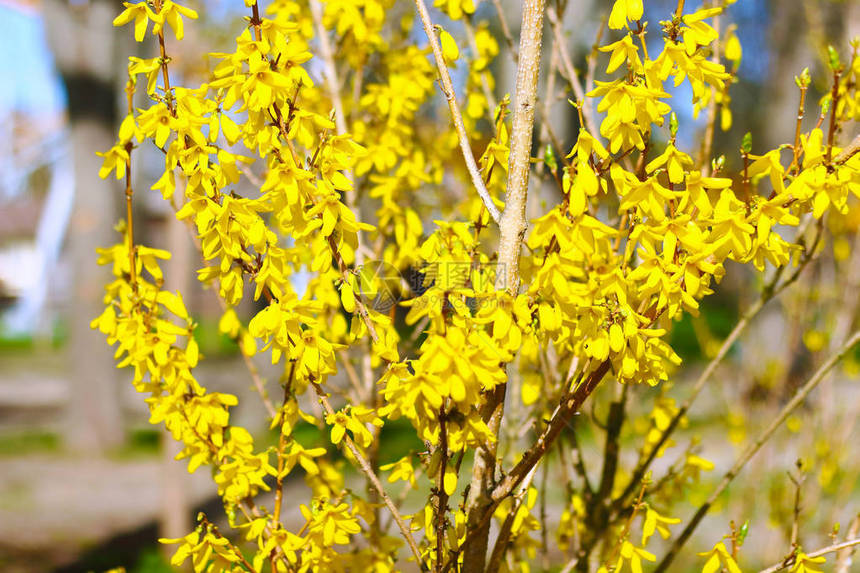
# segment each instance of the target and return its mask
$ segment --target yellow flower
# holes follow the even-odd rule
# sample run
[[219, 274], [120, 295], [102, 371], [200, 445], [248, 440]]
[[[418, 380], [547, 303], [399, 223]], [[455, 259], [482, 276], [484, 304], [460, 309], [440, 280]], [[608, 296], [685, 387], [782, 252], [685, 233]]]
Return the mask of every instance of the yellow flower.
[[721, 7], [713, 8], [700, 10], [692, 14], [682, 16], [682, 22], [688, 27], [682, 28], [681, 33], [686, 50], [688, 55], [693, 55], [699, 46], [706, 46], [718, 38], [718, 34], [710, 25], [706, 24], [703, 20], [719, 14], [723, 11]]
[[708, 558], [702, 570], [702, 573], [714, 573], [724, 567], [731, 573], [743, 573], [722, 542], [718, 542], [710, 552], [697, 553], [700, 556], [707, 556]]
[[600, 52], [612, 52], [606, 73], [610, 74], [619, 68], [625, 61], [634, 73], [639, 73], [642, 68], [642, 63], [638, 55], [638, 47], [633, 43], [632, 34], [629, 33], [620, 40], [606, 46], [600, 47]]
[[641, 563], [643, 559], [652, 562], [656, 561], [655, 555], [642, 548], [638, 548], [628, 541], [623, 541], [620, 555], [614, 569], [614, 573], [620, 573], [625, 570], [625, 565], [628, 565], [632, 573], [642, 573], [643, 569]]
[[347, 503], [341, 503], [335, 506], [331, 504], [326, 500], [320, 500], [313, 504], [313, 510], [302, 504], [300, 508], [302, 514], [309, 523], [308, 531], [308, 537], [312, 538], [319, 546], [330, 546], [334, 544], [349, 544], [349, 536], [360, 532], [361, 528], [356, 518], [350, 515]]
[[113, 20], [113, 26], [122, 26], [134, 20], [134, 37], [137, 42], [143, 41], [150, 20], [156, 23], [161, 23], [161, 17], [153, 12], [150, 8], [146, 0], [143, 0], [137, 3], [123, 2], [125, 10]]
[[826, 562], [826, 558], [822, 556], [813, 558], [808, 556], [803, 552], [799, 551], [796, 556], [794, 565], [790, 571], [792, 573], [821, 573], [821, 569], [818, 569], [817, 566]]
[[184, 36], [184, 28], [182, 16], [192, 19], [197, 19], [198, 15], [194, 10], [177, 4], [170, 0], [163, 0], [161, 10], [159, 13], [159, 20], [154, 23], [153, 32], [157, 34], [162, 31], [165, 21], [173, 30], [177, 40], [182, 40]]
[[434, 0], [434, 5], [450, 16], [454, 20], [460, 20], [465, 14], [472, 15], [475, 11], [475, 5], [473, 0]]
[[117, 144], [106, 152], [96, 152], [96, 155], [104, 158], [103, 164], [99, 171], [100, 178], [106, 178], [115, 170], [116, 178], [120, 179], [126, 175], [126, 168], [129, 157], [128, 153], [123, 145]]
[[611, 29], [623, 29], [626, 25], [627, 21], [637, 21], [642, 18], [644, 11], [643, 0], [615, 0], [609, 17], [608, 24]]
[[679, 151], [675, 148], [674, 144], [670, 143], [662, 154], [646, 165], [646, 172], [652, 173], [665, 165], [668, 173], [670, 183], [679, 184], [685, 180], [686, 171], [693, 167], [693, 160], [685, 153]]
[[410, 456], [406, 456], [393, 463], [380, 466], [380, 469], [384, 471], [392, 470], [387, 479], [390, 483], [398, 481], [407, 481], [414, 487], [416, 484], [414, 473], [414, 469], [410, 460]]

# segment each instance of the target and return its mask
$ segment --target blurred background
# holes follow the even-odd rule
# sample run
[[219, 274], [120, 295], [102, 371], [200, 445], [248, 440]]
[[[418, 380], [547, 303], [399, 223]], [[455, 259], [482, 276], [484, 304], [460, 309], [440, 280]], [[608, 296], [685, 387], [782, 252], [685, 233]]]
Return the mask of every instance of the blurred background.
[[[190, 531], [193, 512], [203, 507], [219, 512], [213, 484], [204, 470], [190, 477], [156, 428], [147, 424], [147, 407], [129, 384], [127, 374], [114, 368], [111, 350], [88, 323], [102, 311], [101, 296], [109, 275], [96, 266], [95, 248], [116, 242], [114, 227], [121, 217], [122, 185], [97, 177], [101, 161], [94, 153], [110, 148], [123, 106], [127, 56], [153, 57], [155, 45], [134, 43], [128, 30], [115, 30], [110, 23], [121, 9], [120, 2], [104, 0], [0, 0], [0, 241], [0, 571], [87, 571], [122, 565], [139, 572], [167, 569], [154, 541], [159, 536], [178, 537]], [[819, 263], [763, 317], [735, 350], [721, 377], [692, 413], [691, 427], [719, 418], [718, 430], [700, 437], [720, 469], [727, 467], [747, 434], [747, 421], [774, 411], [816, 364], [817, 352], [839, 342], [839, 329], [849, 330], [857, 315], [858, 215], [853, 212], [833, 223], [833, 240]], [[755, 153], [792, 140], [797, 100], [793, 77], [809, 66], [815, 83], [808, 115], [815, 122], [815, 104], [830, 82], [821, 58], [830, 42], [848, 55], [850, 37], [860, 34], [860, 2], [849, 0], [740, 0], [728, 10], [744, 48], [744, 59], [731, 92], [735, 128], [717, 135], [716, 148], [732, 167], [743, 131], [753, 131]], [[818, 391], [814, 408], [795, 418], [784, 443], [769, 447], [733, 490], [748, 508], [762, 540], [781, 538], [779, 512], [790, 511], [791, 485], [785, 474], [803, 456], [816, 479], [808, 494], [809, 528], [824, 535], [835, 521], [848, 522], [860, 509], [858, 489], [860, 395], [854, 381], [842, 375]], [[172, 250], [169, 288], [181, 290], [200, 324], [196, 333], [206, 357], [198, 377], [206, 387], [246, 395], [251, 385], [237, 350], [217, 329], [221, 310], [213, 293], [202, 290], [194, 277], [200, 265], [186, 230], [175, 225], [159, 196], [136, 193], [136, 228], [143, 243]], [[672, 341], [694, 371], [714, 350], [755, 292], [756, 277], [731, 267], [719, 295], [707, 302], [702, 318], [678, 323]], [[205, 80], [205, 52], [223, 48], [242, 29], [243, 3], [226, 0], [196, 0], [201, 19], [190, 25], [182, 49], [173, 51], [172, 72], [188, 84]], [[610, 4], [604, 0], [569, 0], [570, 42], [580, 66], [591, 48], [598, 23]], [[146, 190], [159, 175], [158, 153], [142, 150], [135, 175], [135, 189]], [[238, 422], [265, 433], [264, 410], [252, 399], [239, 403]], [[703, 119], [682, 118], [681, 145], [696, 150]], [[672, 11], [675, 2], [652, 0], [645, 4], [654, 24]], [[491, 6], [480, 6], [478, 14], [495, 21]], [[585, 444], [600, 437], [583, 430]], [[500, 62], [497, 74], [511, 74]]]

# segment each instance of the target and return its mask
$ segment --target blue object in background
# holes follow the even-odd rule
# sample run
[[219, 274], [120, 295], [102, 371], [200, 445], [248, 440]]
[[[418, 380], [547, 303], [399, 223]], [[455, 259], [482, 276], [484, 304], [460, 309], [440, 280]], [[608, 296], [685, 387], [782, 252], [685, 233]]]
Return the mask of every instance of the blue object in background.
[[40, 14], [35, 9], [0, 1], [0, 52], [3, 56], [0, 60], [0, 117], [10, 112], [37, 115], [62, 113], [66, 105], [66, 96], [60, 79], [53, 66], [53, 60], [48, 47]]
[[30, 191], [30, 175], [41, 167], [51, 171], [51, 180], [33, 236], [32, 247], [16, 245], [27, 254], [22, 258], [7, 257], [6, 262], [13, 267], [0, 270], [7, 281], [21, 283], [8, 285], [20, 294], [15, 304], [4, 314], [0, 334], [17, 336], [50, 331], [50, 325], [44, 312], [49, 280], [59, 258], [74, 199], [73, 168], [63, 121], [67, 101], [65, 92], [47, 43], [41, 14], [35, 8], [0, 0], [0, 98], [0, 209], [4, 200], [12, 200]]

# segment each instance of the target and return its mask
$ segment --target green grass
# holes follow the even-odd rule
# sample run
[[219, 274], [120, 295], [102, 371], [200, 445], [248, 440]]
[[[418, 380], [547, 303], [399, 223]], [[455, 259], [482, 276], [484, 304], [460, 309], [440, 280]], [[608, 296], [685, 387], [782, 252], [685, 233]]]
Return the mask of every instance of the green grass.
[[[731, 332], [738, 320], [738, 314], [735, 301], [727, 300], [711, 300], [702, 301], [700, 311], [711, 337], [717, 341], [721, 341]], [[695, 332], [692, 317], [686, 312], [679, 321], [673, 323], [669, 335], [668, 341], [677, 354], [686, 362], [700, 361], [704, 359], [702, 350]]]
[[194, 317], [197, 322], [197, 326], [194, 331], [194, 338], [198, 343], [201, 353], [209, 357], [227, 357], [239, 355], [239, 350], [237, 344], [230, 338], [226, 335], [219, 332], [218, 325], [221, 316], [216, 316], [212, 317]]
[[161, 447], [161, 435], [163, 431], [160, 426], [156, 427], [142, 427], [129, 430], [126, 434], [126, 438], [124, 442], [112, 455], [113, 459], [124, 460], [157, 455]]
[[[395, 421], [389, 421], [383, 426], [380, 437], [380, 464], [385, 464], [393, 462], [411, 453], [425, 449], [424, 445], [417, 437], [414, 429], [408, 420], [402, 418]], [[328, 427], [322, 432], [316, 425], [301, 421], [294, 426], [292, 434], [293, 438], [306, 448], [331, 446]], [[272, 430], [259, 437], [255, 442], [258, 451], [277, 444], [278, 430]], [[336, 459], [342, 457], [338, 452]]]
[[13, 353], [32, 350], [40, 346], [47, 345], [54, 349], [60, 348], [65, 344], [68, 339], [68, 327], [64, 320], [55, 320], [52, 325], [52, 329], [48, 337], [34, 339], [32, 335], [28, 334], [21, 334], [13, 335], [4, 331], [0, 327], [0, 353], [8, 352]]
[[18, 432], [12, 434], [0, 435], [0, 457], [17, 456], [36, 453], [49, 453], [59, 451], [61, 446], [60, 439], [55, 433], [43, 430], [26, 431]]
[[174, 570], [164, 558], [158, 548], [151, 548], [142, 552], [137, 562], [133, 567], [129, 569], [129, 573], [172, 573]]

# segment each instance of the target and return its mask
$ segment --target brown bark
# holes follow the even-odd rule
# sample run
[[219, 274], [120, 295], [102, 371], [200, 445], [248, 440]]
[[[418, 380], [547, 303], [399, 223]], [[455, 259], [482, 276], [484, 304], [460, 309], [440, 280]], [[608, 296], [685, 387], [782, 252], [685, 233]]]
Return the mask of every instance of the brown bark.
[[[500, 221], [500, 239], [496, 287], [515, 295], [519, 285], [518, 264], [521, 245], [526, 229], [526, 210], [537, 88], [540, 67], [544, 5], [544, 0], [525, 0], [523, 7], [518, 62], [515, 103], [513, 115], [505, 208]], [[490, 521], [482, 518], [492, 502], [489, 495], [494, 481], [497, 441], [486, 445], [476, 451], [468, 502], [468, 525], [477, 530], [473, 541], [464, 548], [464, 573], [484, 571], [489, 535]], [[504, 411], [505, 385], [499, 385], [488, 398], [482, 413], [492, 433], [498, 437]]]

